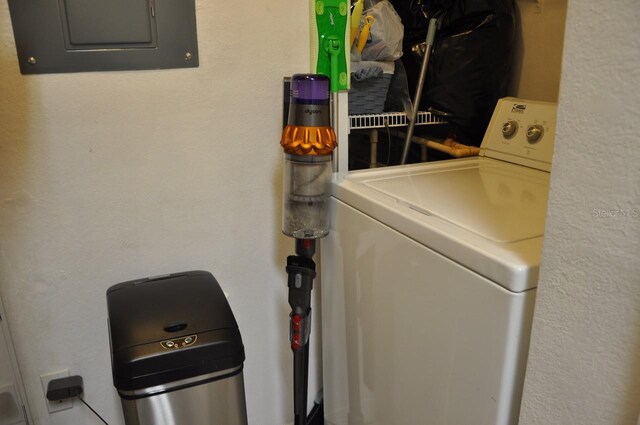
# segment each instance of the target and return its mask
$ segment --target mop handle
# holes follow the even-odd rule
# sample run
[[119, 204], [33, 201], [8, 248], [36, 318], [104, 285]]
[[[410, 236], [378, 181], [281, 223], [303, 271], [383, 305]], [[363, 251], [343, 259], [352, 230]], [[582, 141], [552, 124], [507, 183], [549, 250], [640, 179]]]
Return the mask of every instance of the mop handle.
[[414, 131], [419, 108], [427, 70], [432, 48], [434, 43], [435, 36], [437, 25], [437, 18], [431, 18], [429, 22], [428, 33], [427, 31], [425, 51], [420, 73], [418, 84], [415, 95], [413, 108], [408, 131], [406, 137], [402, 157], [401, 164], [406, 164], [410, 148], [411, 141]]

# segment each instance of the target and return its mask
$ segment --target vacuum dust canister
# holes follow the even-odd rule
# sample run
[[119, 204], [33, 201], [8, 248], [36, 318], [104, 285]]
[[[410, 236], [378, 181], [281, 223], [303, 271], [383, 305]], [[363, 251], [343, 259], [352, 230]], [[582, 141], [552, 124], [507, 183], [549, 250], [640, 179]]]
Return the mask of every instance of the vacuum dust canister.
[[284, 194], [283, 233], [297, 239], [314, 239], [324, 237], [329, 231], [329, 212], [328, 208], [331, 184], [332, 164], [332, 153], [336, 146], [336, 135], [330, 124], [330, 78], [320, 75], [298, 74], [291, 77], [291, 94], [288, 123], [282, 134], [281, 145], [285, 152], [284, 175]]

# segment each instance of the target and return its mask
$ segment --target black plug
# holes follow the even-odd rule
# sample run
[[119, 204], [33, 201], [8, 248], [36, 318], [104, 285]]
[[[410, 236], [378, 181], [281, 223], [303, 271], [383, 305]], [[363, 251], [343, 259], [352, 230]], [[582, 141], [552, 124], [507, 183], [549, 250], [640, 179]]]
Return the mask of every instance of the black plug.
[[46, 396], [49, 401], [56, 401], [79, 396], [83, 393], [83, 380], [80, 375], [73, 376], [55, 379], [48, 382]]
[[51, 401], [57, 401], [66, 399], [76, 397], [92, 411], [104, 424], [109, 425], [81, 396], [83, 392], [83, 380], [80, 375], [73, 376], [50, 380], [47, 386], [46, 398]]

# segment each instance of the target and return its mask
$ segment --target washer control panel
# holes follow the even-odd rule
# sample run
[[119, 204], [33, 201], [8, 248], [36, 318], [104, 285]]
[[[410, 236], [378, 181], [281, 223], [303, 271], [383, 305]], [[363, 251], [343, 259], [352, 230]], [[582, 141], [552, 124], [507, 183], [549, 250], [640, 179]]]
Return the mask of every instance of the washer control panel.
[[557, 108], [557, 104], [548, 102], [526, 100], [511, 97], [500, 99], [496, 107], [483, 141], [481, 155], [511, 162], [543, 170], [550, 171], [554, 147]]
[[192, 335], [190, 336], [182, 337], [164, 341], [161, 342], [161, 346], [165, 349], [175, 349], [184, 348], [193, 345], [197, 339], [197, 335]]

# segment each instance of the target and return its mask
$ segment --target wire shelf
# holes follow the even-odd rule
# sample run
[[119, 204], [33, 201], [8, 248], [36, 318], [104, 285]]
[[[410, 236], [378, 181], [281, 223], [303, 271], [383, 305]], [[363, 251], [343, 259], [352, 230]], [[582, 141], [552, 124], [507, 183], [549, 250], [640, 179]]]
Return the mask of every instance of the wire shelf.
[[[369, 129], [391, 127], [401, 127], [409, 125], [409, 120], [404, 112], [390, 112], [388, 113], [361, 115], [350, 115], [350, 129]], [[416, 125], [422, 125], [443, 124], [447, 122], [445, 120], [428, 112], [418, 111]]]

